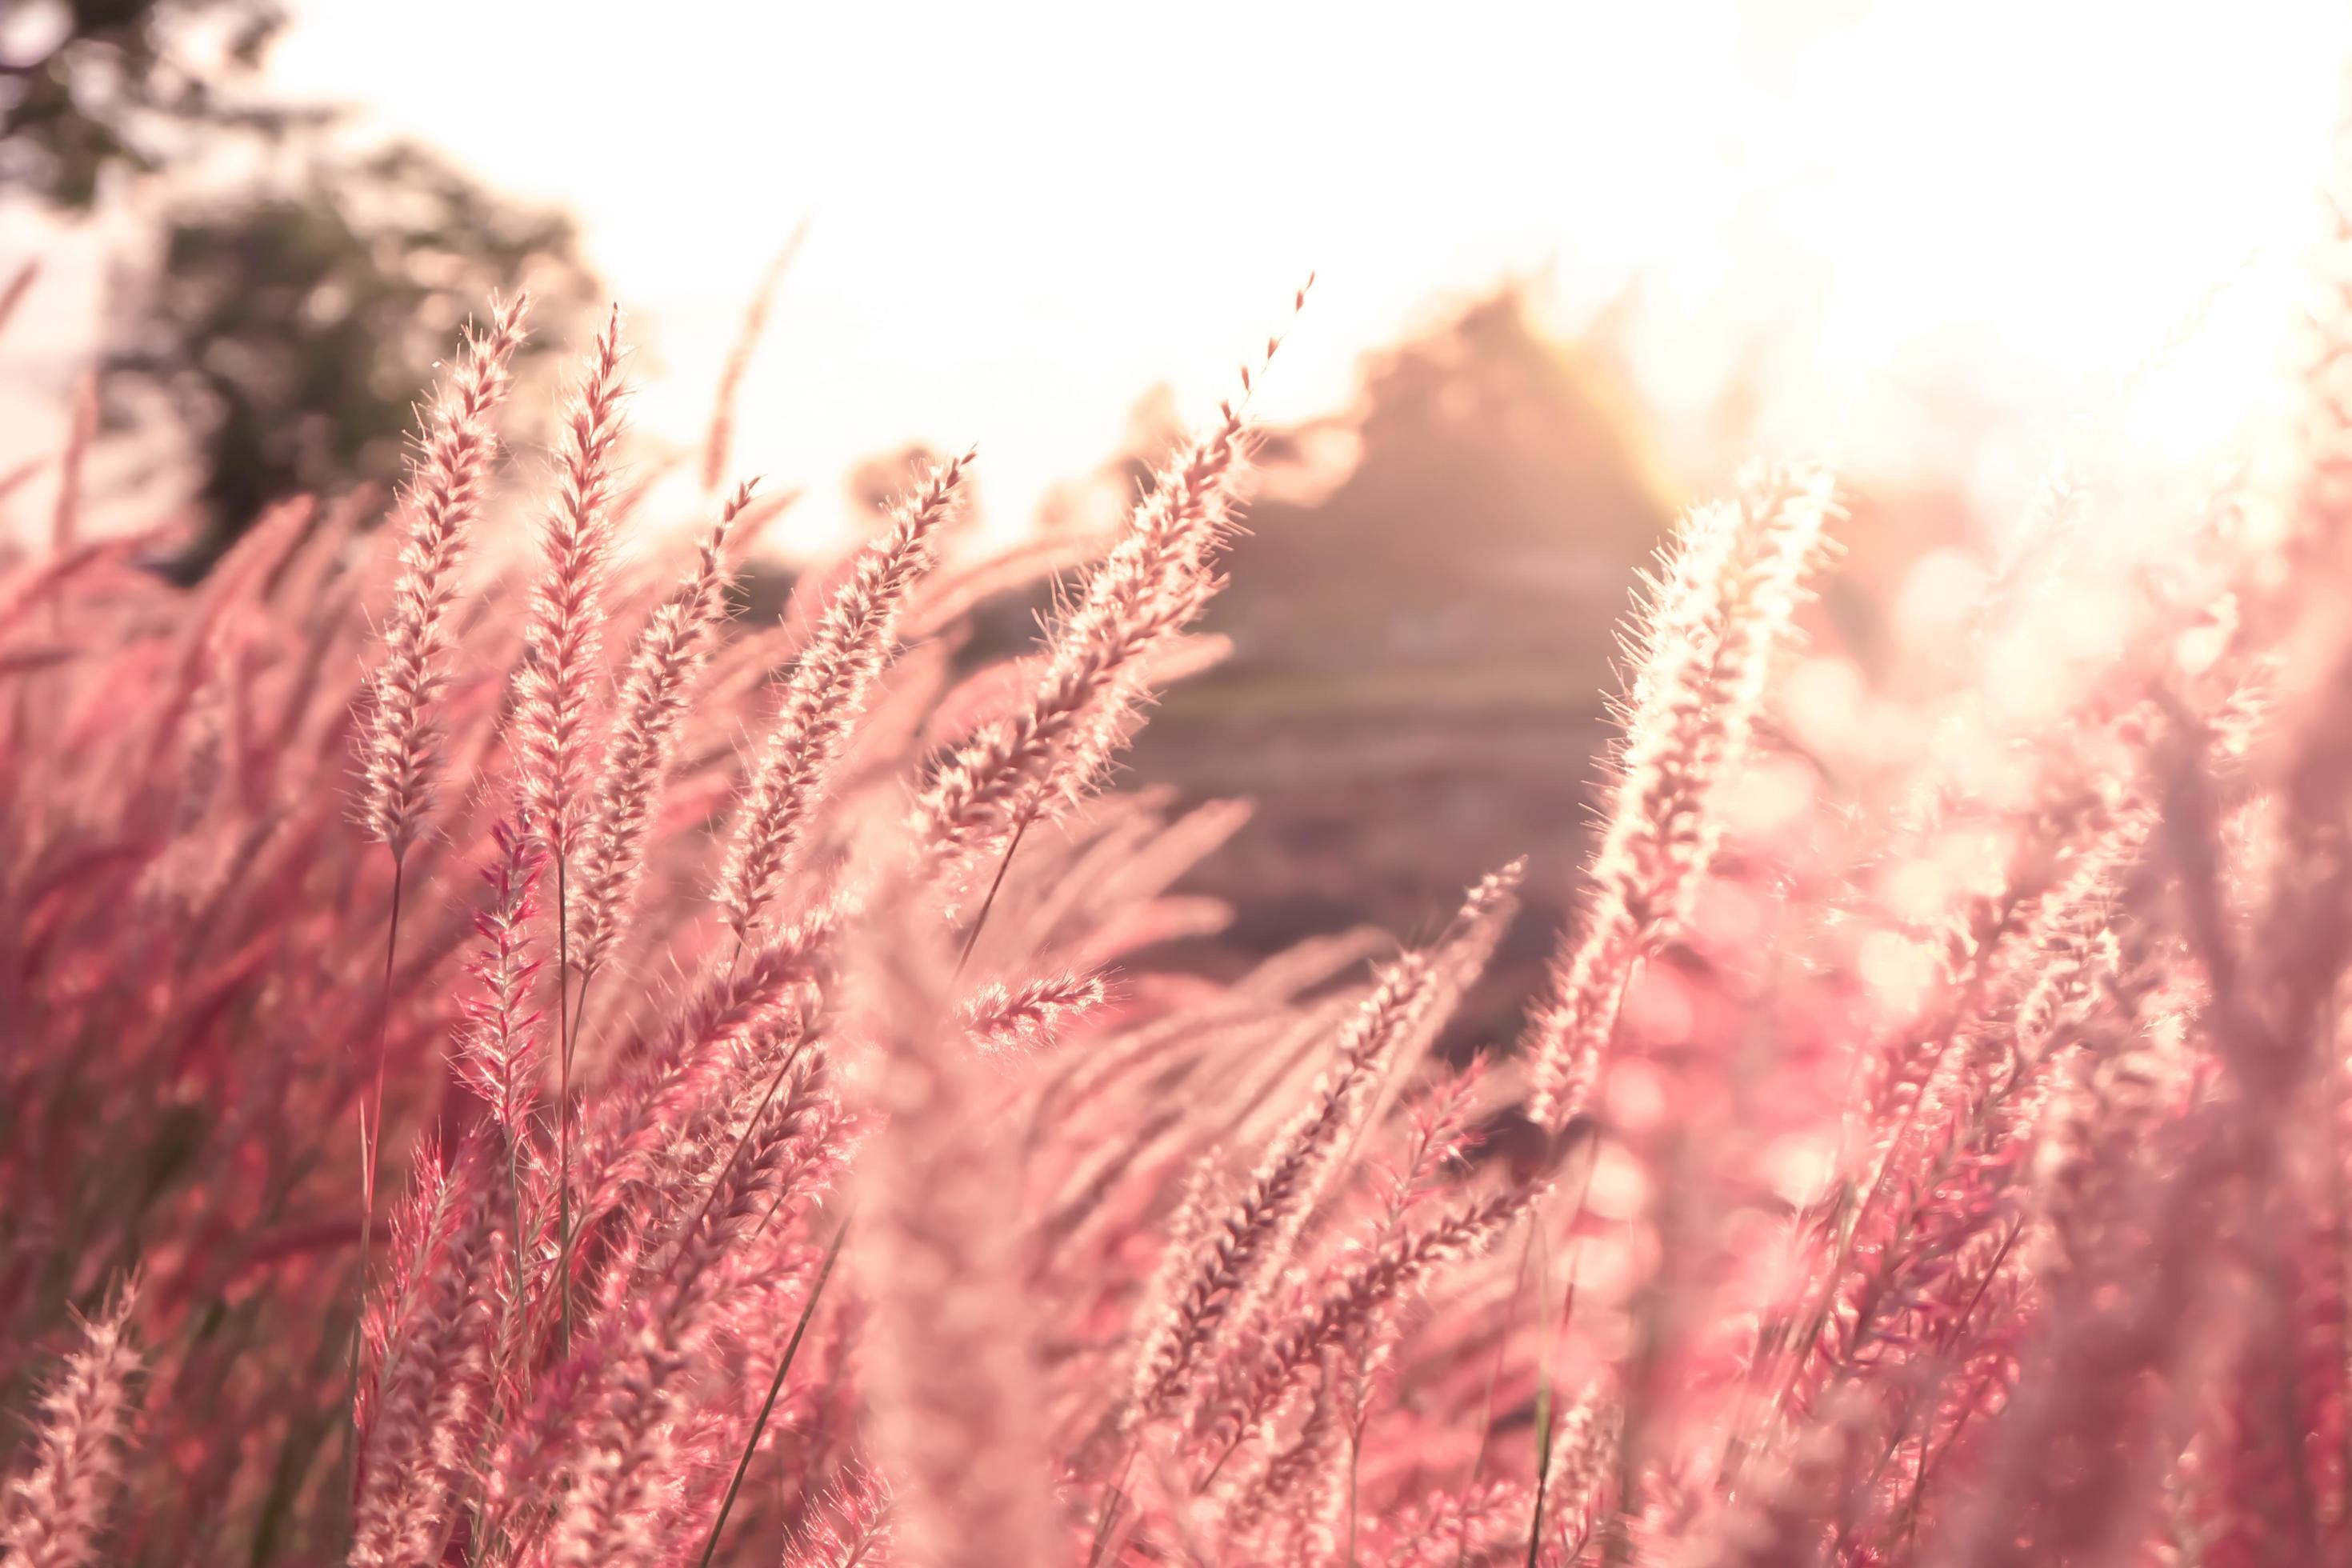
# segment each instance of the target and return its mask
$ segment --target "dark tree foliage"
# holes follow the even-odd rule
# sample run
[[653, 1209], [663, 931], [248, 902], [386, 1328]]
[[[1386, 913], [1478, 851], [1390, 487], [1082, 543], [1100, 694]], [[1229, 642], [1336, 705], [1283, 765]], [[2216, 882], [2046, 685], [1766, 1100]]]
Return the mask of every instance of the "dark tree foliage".
[[404, 436], [455, 326], [495, 291], [526, 282], [543, 299], [531, 351], [555, 346], [560, 324], [586, 310], [593, 281], [576, 262], [569, 220], [499, 200], [428, 150], [403, 143], [350, 162], [319, 161], [298, 189], [226, 204], [189, 203], [172, 211], [157, 273], [129, 299], [108, 363], [111, 380], [158, 390], [199, 444], [208, 470], [200, 493], [213, 525], [205, 555], [223, 545], [271, 500], [297, 492], [331, 493], [358, 480], [391, 481], [399, 472]]
[[[271, 103], [261, 91], [258, 68], [286, 15], [276, 0], [68, 0], [0, 37], [38, 58], [0, 58], [0, 186], [69, 214], [87, 211], [125, 176], [150, 185], [163, 226], [152, 274], [130, 279], [114, 310], [104, 363], [110, 418], [158, 404], [185, 428], [201, 464], [205, 531], [184, 565], [199, 572], [271, 501], [299, 491], [328, 494], [397, 474], [403, 433], [456, 326], [496, 291], [527, 284], [545, 300], [529, 353], [561, 347], [561, 323], [582, 315], [594, 289], [567, 218], [501, 198], [430, 149], [406, 142], [356, 151], [334, 134], [333, 109]], [[224, 188], [218, 171], [250, 165], [259, 173]], [[173, 177], [201, 161], [203, 182]]]
[[[97, 202], [102, 176], [117, 166], [142, 173], [158, 171], [184, 152], [193, 133], [227, 127], [272, 134], [319, 120], [320, 110], [264, 104], [246, 97], [266, 49], [287, 18], [277, 0], [64, 0], [47, 7], [26, 3], [20, 24], [29, 58], [0, 57], [0, 189], [31, 193], [56, 208], [85, 212]], [[9, 0], [0, 9], [3, 19], [22, 2]]]

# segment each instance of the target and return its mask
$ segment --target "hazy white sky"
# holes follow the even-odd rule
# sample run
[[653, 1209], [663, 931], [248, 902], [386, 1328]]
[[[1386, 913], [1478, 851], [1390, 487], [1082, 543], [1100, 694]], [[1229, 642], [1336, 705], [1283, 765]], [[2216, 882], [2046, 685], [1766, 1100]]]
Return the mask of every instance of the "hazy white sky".
[[2092, 401], [2221, 280], [2237, 276], [2247, 308], [2162, 438], [2201, 438], [2271, 361], [2282, 267], [2243, 264], [2300, 239], [2336, 108], [2346, 27], [2331, 0], [2240, 0], [2231, 5], [2070, 0], [1819, 0], [1452, 5], [934, 5], [300, 0], [270, 68], [287, 92], [362, 103], [373, 124], [436, 141], [501, 188], [577, 208], [591, 251], [660, 365], [640, 423], [690, 439], [749, 292], [772, 250], [804, 214], [814, 222], [743, 402], [740, 459], [814, 491], [815, 529], [852, 460], [909, 438], [983, 446], [983, 493], [1001, 525], [1022, 517], [1053, 479], [1086, 471], [1116, 446], [1134, 397], [1162, 379], [1195, 411], [1220, 396], [1311, 267], [1321, 282], [1265, 395], [1277, 418], [1341, 402], [1359, 356], [1454, 298], [1511, 274], [1544, 279], [1567, 323], [1639, 278], [1632, 344], [1649, 395], [1675, 416], [1692, 416], [1764, 342], [1771, 344], [1764, 438], [1898, 468], [1933, 444], [1882, 393], [1916, 369], [1980, 360], [2024, 397]]

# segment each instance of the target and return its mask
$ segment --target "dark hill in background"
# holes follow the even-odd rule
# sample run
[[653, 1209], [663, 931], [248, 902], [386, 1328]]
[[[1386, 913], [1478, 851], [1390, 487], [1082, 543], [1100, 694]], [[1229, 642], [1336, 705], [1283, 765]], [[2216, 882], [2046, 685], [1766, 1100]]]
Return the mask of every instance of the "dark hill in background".
[[[1639, 421], [1597, 357], [1545, 337], [1516, 294], [1506, 293], [1368, 363], [1358, 405], [1347, 417], [1276, 437], [1264, 455], [1270, 492], [1255, 506], [1210, 624], [1235, 643], [1229, 662], [1171, 690], [1137, 742], [1131, 778], [1174, 784], [1188, 796], [1246, 795], [1258, 805], [1253, 823], [1195, 880], [1241, 911], [1227, 945], [1252, 953], [1367, 919], [1401, 932], [1427, 931], [1449, 913], [1464, 885], [1519, 853], [1530, 856], [1528, 909], [1492, 981], [1496, 999], [1525, 992], [1565, 914], [1586, 830], [1617, 626], [1634, 580], [1670, 522], [1675, 499], [1644, 454]], [[1317, 449], [1337, 437], [1356, 446], [1353, 469], [1322, 494], [1285, 500]]]
[[[1367, 361], [1352, 408], [1269, 436], [1258, 458], [1265, 486], [1230, 556], [1230, 581], [1205, 622], [1234, 645], [1230, 659], [1169, 689], [1127, 757], [1128, 783], [1171, 786], [1188, 800], [1241, 796], [1256, 806], [1250, 824], [1187, 884], [1232, 904], [1237, 922], [1218, 940], [1191, 945], [1185, 960], [1223, 973], [1309, 935], [1369, 922], [1407, 937], [1433, 931], [1471, 880], [1522, 853], [1530, 858], [1524, 913], [1460, 1022], [1455, 1042], [1504, 1039], [1573, 910], [1619, 677], [1613, 659], [1640, 570], [1651, 564], [1682, 498], [1649, 451], [1644, 417], [1605, 348], [1547, 336], [1517, 292], [1505, 291]], [[1958, 496], [1924, 489], [1845, 497], [1851, 515], [1836, 531], [1849, 552], [1802, 622], [1811, 647], [1843, 648], [1875, 679], [1902, 580], [1925, 549], [1969, 543], [1972, 531]], [[1182, 431], [1171, 398], [1157, 392], [1137, 406], [1122, 456], [1049, 500], [1040, 523], [1047, 531], [1110, 526]], [[972, 663], [1031, 647], [1050, 596], [1043, 589], [998, 596], [979, 607], [960, 657]], [[879, 456], [851, 481], [876, 519], [926, 455], [915, 449]], [[753, 597], [780, 606], [791, 579], [780, 574]]]

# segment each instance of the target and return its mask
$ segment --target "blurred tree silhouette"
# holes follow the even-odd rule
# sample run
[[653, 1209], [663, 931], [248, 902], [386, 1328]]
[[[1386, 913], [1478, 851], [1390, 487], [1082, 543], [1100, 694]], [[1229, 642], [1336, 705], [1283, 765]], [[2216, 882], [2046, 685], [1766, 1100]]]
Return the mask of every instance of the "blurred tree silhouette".
[[1261, 452], [1265, 484], [1213, 622], [1235, 645], [1228, 663], [1170, 690], [1133, 752], [1135, 775], [1198, 797], [1247, 796], [1256, 808], [1251, 822], [1189, 882], [1243, 911], [1226, 940], [1239, 951], [1263, 952], [1363, 918], [1407, 929], [1457, 883], [1523, 852], [1531, 856], [1528, 909], [1464, 1018], [1503, 1030], [1546, 956], [1582, 849], [1579, 808], [1609, 727], [1601, 705], [1631, 584], [1667, 530], [1679, 495], [1650, 447], [1644, 409], [1615, 373], [1606, 341], [1555, 337], [1517, 289], [1507, 288], [1364, 362], [1357, 405], [1344, 414], [1269, 435]]
[[192, 132], [229, 128], [273, 133], [321, 118], [320, 111], [248, 102], [241, 96], [287, 16], [276, 0], [55, 0], [47, 5], [10, 3], [0, 16], [0, 187], [31, 192], [56, 207], [85, 212], [98, 201], [102, 175], [117, 165], [145, 173], [158, 170], [180, 153]]
[[[579, 312], [594, 288], [567, 217], [503, 200], [430, 149], [406, 142], [354, 151], [329, 136], [340, 115], [330, 108], [268, 103], [259, 93], [259, 67], [286, 15], [273, 0], [71, 0], [37, 16], [0, 16], [0, 181], [68, 214], [90, 211], [119, 173], [163, 184], [156, 268], [124, 293], [110, 324], [105, 366], [110, 412], [121, 416], [126, 394], [148, 393], [186, 429], [201, 464], [205, 531], [182, 565], [199, 572], [271, 500], [299, 491], [328, 492], [397, 473], [403, 435], [454, 327], [494, 290], [527, 281], [548, 300], [536, 321], [550, 329]], [[226, 186], [216, 177], [226, 152], [258, 150], [257, 173]], [[561, 347], [561, 331], [541, 330], [527, 353]], [[173, 176], [201, 163], [204, 185]]]
[[[199, 554], [204, 564], [271, 500], [292, 492], [329, 492], [359, 480], [391, 481], [400, 469], [403, 437], [454, 328], [492, 291], [526, 279], [545, 301], [534, 319], [556, 328], [585, 310], [594, 281], [576, 261], [572, 227], [563, 216], [504, 204], [427, 149], [399, 143], [352, 161], [319, 160], [291, 194], [247, 193], [230, 202], [192, 201], [172, 209], [157, 272], [134, 294], [115, 327], [109, 372], [158, 391], [200, 446], [206, 471], [200, 492], [211, 525]], [[529, 349], [542, 353], [561, 338], [560, 330], [536, 331]]]

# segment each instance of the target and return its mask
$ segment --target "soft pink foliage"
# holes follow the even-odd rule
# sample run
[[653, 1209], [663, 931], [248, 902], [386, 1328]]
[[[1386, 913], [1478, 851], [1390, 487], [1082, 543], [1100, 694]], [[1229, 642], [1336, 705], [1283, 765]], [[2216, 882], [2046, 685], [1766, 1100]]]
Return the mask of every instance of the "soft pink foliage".
[[[465, 547], [518, 536], [492, 463], [520, 304], [467, 340], [432, 408], [396, 526], [370, 532], [354, 507], [275, 509], [192, 591], [139, 571], [136, 542], [63, 543], [0, 574], [0, 1386], [18, 1417], [0, 1563], [572, 1564], [1697, 1564], [2321, 1563], [2352, 1554], [2352, 1079], [2339, 1027], [2352, 950], [2352, 527], [2341, 500], [2352, 311], [2324, 318], [2300, 452], [2119, 566], [2088, 529], [2051, 520], [1958, 630], [1905, 641], [1842, 712], [1783, 709], [1843, 515], [1824, 473], [1762, 468], [1679, 527], [1639, 612], [1585, 900], [1521, 1032], [1524, 1047], [1448, 1060], [1440, 1037], [1508, 935], [1528, 868], [1495, 869], [1406, 947], [1353, 933], [1306, 940], [1218, 983], [1155, 970], [1154, 944], [1207, 924], [1180, 879], [1239, 826], [1240, 807], [1108, 792], [1105, 775], [1161, 678], [1201, 660], [1255, 439], [1242, 398], [1182, 443], [1057, 597], [1034, 656], [971, 670], [949, 631], [982, 595], [1051, 568], [1071, 546], [941, 568], [970, 457], [941, 463], [778, 626], [727, 624], [751, 489], [669, 536], [621, 494], [617, 319], [566, 404], [534, 592], [468, 577]], [[371, 1179], [382, 1156], [406, 1193], [378, 1229]], [[605, 570], [622, 529], [648, 570]]]
[[131, 1379], [140, 1367], [140, 1355], [127, 1339], [126, 1326], [135, 1303], [136, 1289], [124, 1288], [105, 1315], [87, 1324], [81, 1345], [68, 1357], [63, 1374], [41, 1400], [41, 1424], [31, 1469], [11, 1484], [0, 1514], [0, 1562], [7, 1568], [78, 1568], [99, 1560], [100, 1531], [121, 1473], [120, 1446], [127, 1432], [131, 1400]]
[[445, 683], [451, 639], [446, 624], [497, 442], [492, 419], [508, 389], [509, 362], [522, 337], [528, 299], [520, 296], [498, 309], [488, 329], [468, 336], [462, 357], [434, 405], [407, 498], [412, 531], [383, 637], [383, 650], [369, 692], [358, 811], [362, 826], [402, 858], [422, 830], [435, 788], [441, 732], [436, 710]]

